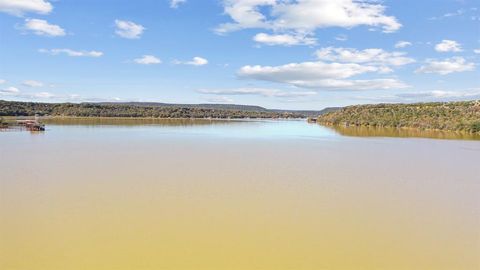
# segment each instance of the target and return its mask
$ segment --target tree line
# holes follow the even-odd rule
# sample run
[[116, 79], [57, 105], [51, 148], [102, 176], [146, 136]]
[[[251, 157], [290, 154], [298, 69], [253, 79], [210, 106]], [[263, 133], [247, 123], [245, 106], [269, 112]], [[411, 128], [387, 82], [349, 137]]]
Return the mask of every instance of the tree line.
[[324, 114], [318, 117], [317, 122], [328, 125], [357, 126], [385, 127], [431, 129], [439, 130], [460, 131], [475, 133], [480, 133], [480, 101], [465, 101], [461, 102], [448, 102], [444, 103], [440, 102], [408, 104], [386, 104], [349, 106], [336, 111]]
[[132, 104], [116, 104], [82, 103], [78, 104], [74, 103], [46, 103], [26, 102], [0, 101], [0, 116], [35, 116], [33, 115], [48, 116], [81, 117], [109, 117], [148, 118], [217, 118], [221, 119], [266, 118], [305, 118], [305, 114], [293, 112], [271, 111], [260, 110], [258, 111], [250, 110], [230, 109], [195, 107], [163, 106], [140, 106]]

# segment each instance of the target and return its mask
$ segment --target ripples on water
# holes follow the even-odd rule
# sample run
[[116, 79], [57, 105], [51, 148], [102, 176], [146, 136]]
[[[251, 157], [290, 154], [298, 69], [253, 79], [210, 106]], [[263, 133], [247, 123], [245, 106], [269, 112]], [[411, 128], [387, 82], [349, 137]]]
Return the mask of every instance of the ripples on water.
[[[480, 239], [480, 174], [479, 159], [480, 141], [401, 138], [380, 138], [366, 130], [335, 130], [298, 121], [127, 120], [77, 119], [73, 120], [48, 120], [46, 133], [0, 132], [0, 269], [42, 270], [87, 269], [290, 269], [451, 269], [468, 270], [479, 269]], [[381, 137], [412, 135], [398, 131], [385, 133]], [[369, 139], [357, 138], [365, 134]]]

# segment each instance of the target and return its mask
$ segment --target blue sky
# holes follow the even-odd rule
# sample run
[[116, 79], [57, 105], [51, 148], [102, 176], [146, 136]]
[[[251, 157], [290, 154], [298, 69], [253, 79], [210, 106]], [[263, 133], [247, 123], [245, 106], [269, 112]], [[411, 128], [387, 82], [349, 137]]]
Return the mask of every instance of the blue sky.
[[480, 99], [480, 75], [478, 68], [480, 57], [480, 2], [469, 0], [403, 1], [307, 0], [103, 0], [0, 0], [0, 99], [52, 102], [123, 101], [153, 101], [175, 103], [228, 103], [261, 105], [269, 108], [312, 109], [362, 103], [435, 101]]

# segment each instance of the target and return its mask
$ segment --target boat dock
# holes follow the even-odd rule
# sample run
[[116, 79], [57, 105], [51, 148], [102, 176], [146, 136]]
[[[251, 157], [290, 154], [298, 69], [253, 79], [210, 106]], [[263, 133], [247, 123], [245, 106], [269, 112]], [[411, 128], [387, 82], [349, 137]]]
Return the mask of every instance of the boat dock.
[[33, 119], [12, 120], [8, 120], [0, 119], [0, 130], [4, 131], [13, 130], [25, 130], [33, 132], [38, 132], [45, 131], [45, 125], [36, 119], [32, 120]]

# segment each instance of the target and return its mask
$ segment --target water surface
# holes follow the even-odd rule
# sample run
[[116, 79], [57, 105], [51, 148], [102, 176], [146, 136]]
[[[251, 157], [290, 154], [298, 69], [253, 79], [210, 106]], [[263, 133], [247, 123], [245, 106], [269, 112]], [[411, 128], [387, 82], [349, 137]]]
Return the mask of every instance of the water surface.
[[0, 132], [0, 269], [52, 270], [77, 269], [355, 269], [479, 269], [480, 239], [480, 141], [344, 136], [334, 130], [300, 121], [154, 121], [100, 122], [78, 120], [74, 122], [49, 122], [45, 133]]
[[382, 137], [405, 138], [424, 138], [439, 139], [462, 140], [480, 140], [480, 134], [475, 134], [466, 132], [462, 132], [433, 130], [424, 130], [413, 128], [390, 128], [384, 127], [346, 126], [332, 126], [328, 127], [334, 130], [340, 134], [344, 136], [367, 137]]

